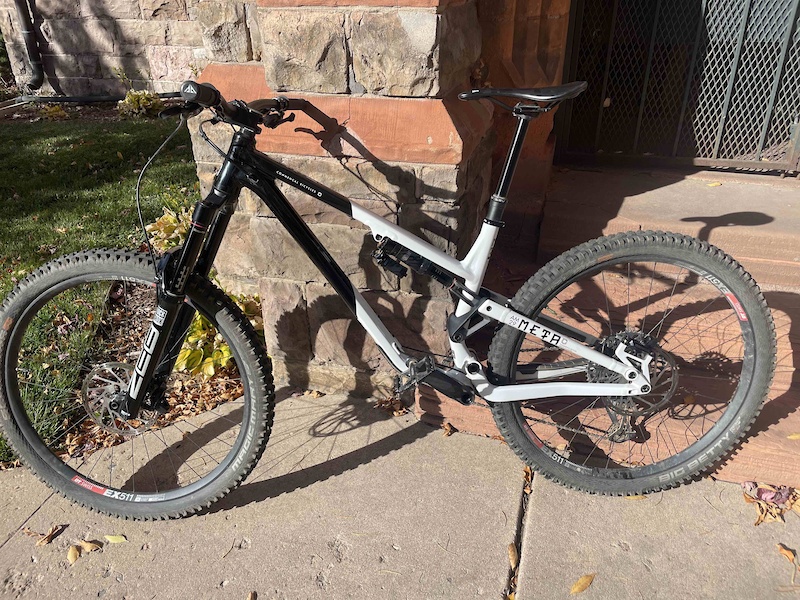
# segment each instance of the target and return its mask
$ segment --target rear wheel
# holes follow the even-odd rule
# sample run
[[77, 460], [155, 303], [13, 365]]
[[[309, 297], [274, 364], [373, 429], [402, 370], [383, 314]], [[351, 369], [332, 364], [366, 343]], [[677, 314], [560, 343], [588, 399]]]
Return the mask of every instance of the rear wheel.
[[206, 357], [204, 373], [195, 375], [185, 370], [169, 373], [158, 396], [164, 399], [141, 411], [137, 419], [123, 420], [113, 408], [114, 402], [126, 389], [157, 306], [153, 264], [146, 255], [116, 251], [90, 251], [63, 257], [47, 264], [21, 283], [2, 307], [3, 328], [0, 332], [0, 419], [4, 433], [22, 459], [43, 481], [74, 501], [102, 512], [130, 518], [164, 518], [186, 515], [208, 505], [238, 485], [252, 469], [265, 447], [272, 421], [274, 402], [271, 366], [252, 327], [236, 305], [204, 279], [193, 279], [187, 287], [187, 302], [205, 319], [190, 326], [179, 366], [190, 367]]
[[[758, 414], [772, 378], [775, 362], [774, 324], [762, 295], [750, 276], [730, 257], [711, 245], [685, 236], [656, 232], [633, 232], [597, 239], [570, 250], [549, 263], [522, 287], [511, 302], [517, 311], [533, 317], [547, 318], [587, 333], [592, 347], [609, 355], [621, 344], [647, 364], [653, 390], [648, 394], [632, 397], [559, 397], [491, 405], [499, 429], [515, 452], [540, 473], [571, 487], [604, 494], [635, 494], [668, 488], [710, 469], [733, 449]], [[621, 382], [617, 374], [507, 326], [497, 331], [488, 358], [494, 375], [506, 384], [540, 381]]]

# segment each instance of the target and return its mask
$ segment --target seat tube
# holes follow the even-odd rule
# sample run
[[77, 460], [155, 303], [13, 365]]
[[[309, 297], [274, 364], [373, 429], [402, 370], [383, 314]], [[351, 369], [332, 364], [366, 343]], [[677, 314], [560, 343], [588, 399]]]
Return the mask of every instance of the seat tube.
[[495, 194], [491, 197], [486, 218], [487, 223], [499, 226], [503, 225], [502, 219], [507, 199], [507, 195], [515, 172], [529, 124], [531, 116], [520, 114], [515, 112], [515, 116], [518, 120], [518, 124], [504, 164]]

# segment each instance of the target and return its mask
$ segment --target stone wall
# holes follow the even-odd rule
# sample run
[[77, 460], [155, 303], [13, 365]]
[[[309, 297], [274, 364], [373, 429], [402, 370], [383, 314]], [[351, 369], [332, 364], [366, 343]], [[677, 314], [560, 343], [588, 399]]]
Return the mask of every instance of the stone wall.
[[[40, 91], [71, 95], [95, 95], [124, 93], [127, 85], [121, 79], [128, 78], [136, 88], [147, 88], [159, 92], [175, 91], [179, 83], [205, 68], [210, 54], [199, 7], [202, 3], [195, 0], [37, 0], [35, 25], [40, 44], [47, 83]], [[28, 81], [30, 74], [14, 3], [10, 0], [0, 0], [0, 28], [6, 41], [15, 75], [20, 83]]]

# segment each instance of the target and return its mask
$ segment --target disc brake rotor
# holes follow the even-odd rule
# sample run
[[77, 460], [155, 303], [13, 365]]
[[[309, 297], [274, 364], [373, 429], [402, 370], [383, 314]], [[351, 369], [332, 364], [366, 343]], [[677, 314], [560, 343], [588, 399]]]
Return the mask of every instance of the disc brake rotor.
[[142, 410], [136, 419], [125, 420], [112, 407], [112, 403], [121, 399], [127, 390], [133, 366], [125, 363], [109, 362], [97, 366], [86, 376], [82, 388], [82, 401], [87, 413], [94, 422], [104, 430], [110, 433], [127, 437], [138, 435], [151, 428], [155, 423], [159, 415], [156, 411]]
[[[599, 344], [599, 350], [612, 356], [620, 343], [625, 343], [629, 351], [640, 357], [648, 355], [652, 358], [649, 364], [649, 373], [651, 388], [649, 393], [638, 396], [602, 397], [608, 409], [619, 415], [635, 418], [648, 416], [655, 413], [670, 402], [678, 386], [678, 367], [673, 357], [661, 349], [653, 339], [641, 332], [626, 331], [608, 337]], [[587, 369], [587, 381], [598, 383], [625, 383], [625, 377], [591, 362]]]

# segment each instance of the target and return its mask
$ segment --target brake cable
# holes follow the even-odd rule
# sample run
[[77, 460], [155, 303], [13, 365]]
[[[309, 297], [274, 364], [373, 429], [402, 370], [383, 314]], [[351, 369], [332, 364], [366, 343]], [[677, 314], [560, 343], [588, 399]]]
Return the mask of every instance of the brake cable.
[[157, 267], [155, 253], [149, 238], [144, 221], [141, 205], [141, 184], [146, 171], [154, 160], [162, 151], [178, 132], [183, 125], [187, 123], [187, 118], [185, 114], [181, 113], [179, 123], [175, 129], [164, 141], [147, 161], [140, 172], [137, 181], [135, 191], [135, 199], [138, 216], [144, 239], [144, 242], [147, 248], [157, 275]]

